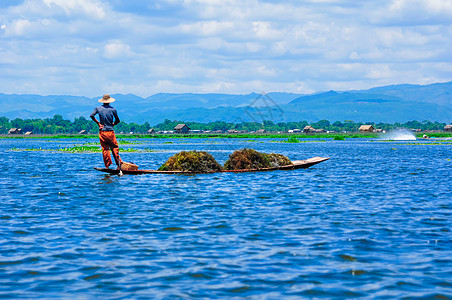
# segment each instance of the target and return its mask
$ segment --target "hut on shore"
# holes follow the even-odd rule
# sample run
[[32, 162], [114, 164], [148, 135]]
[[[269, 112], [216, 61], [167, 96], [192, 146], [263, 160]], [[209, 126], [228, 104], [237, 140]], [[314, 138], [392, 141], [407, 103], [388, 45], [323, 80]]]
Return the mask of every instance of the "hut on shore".
[[313, 127], [308, 125], [303, 128], [303, 133], [323, 133], [327, 131], [324, 129], [317, 129]]
[[22, 134], [22, 129], [18, 128], [11, 128], [8, 132], [8, 134]]
[[147, 134], [155, 134], [156, 132], [154, 128], [150, 128], [147, 132]]
[[27, 131], [27, 133], [26, 131], [24, 135], [27, 136], [31, 135], [34, 133], [31, 131]]
[[178, 124], [174, 129], [175, 133], [184, 133], [184, 134], [189, 132], [190, 131], [190, 127], [189, 129], [188, 125], [184, 124]]
[[452, 125], [447, 125], [444, 127], [444, 131], [447, 132], [452, 132]]
[[362, 125], [359, 127], [359, 131], [362, 132], [374, 132], [375, 130], [375, 128], [371, 125]]
[[79, 131], [78, 135], [79, 134], [83, 135], [89, 133], [85, 130], [83, 130]]

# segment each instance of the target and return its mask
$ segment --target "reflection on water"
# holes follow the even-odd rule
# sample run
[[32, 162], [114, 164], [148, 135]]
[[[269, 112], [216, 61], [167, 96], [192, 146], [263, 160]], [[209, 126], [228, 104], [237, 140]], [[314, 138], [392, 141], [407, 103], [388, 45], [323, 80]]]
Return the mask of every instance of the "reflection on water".
[[274, 143], [264, 139], [257, 142], [215, 139], [215, 144], [193, 139], [188, 146], [184, 141], [166, 144], [159, 140], [143, 140], [143, 144], [132, 146], [162, 150], [154, 153], [123, 153], [123, 159], [137, 162], [144, 169], [156, 168], [175, 152], [190, 149], [210, 151], [221, 164], [236, 148], [251, 147], [259, 151], [281, 153], [294, 160], [318, 156], [332, 157], [330, 160], [305, 170], [234, 174], [112, 176], [95, 171], [91, 167], [102, 167], [101, 154], [77, 154], [50, 152], [11, 152], [11, 148], [57, 148], [60, 141], [24, 140], [0, 140], [0, 161], [2, 165], [0, 193], [0, 297], [9, 298], [254, 298], [400, 298], [404, 297], [445, 298], [451, 295], [452, 252], [451, 215], [451, 145], [412, 145], [402, 142], [379, 142], [363, 140], [292, 144]]
[[113, 183], [118, 180], [118, 176], [114, 176], [114, 178], [110, 175], [105, 175], [100, 178], [100, 183], [103, 184], [109, 184]]

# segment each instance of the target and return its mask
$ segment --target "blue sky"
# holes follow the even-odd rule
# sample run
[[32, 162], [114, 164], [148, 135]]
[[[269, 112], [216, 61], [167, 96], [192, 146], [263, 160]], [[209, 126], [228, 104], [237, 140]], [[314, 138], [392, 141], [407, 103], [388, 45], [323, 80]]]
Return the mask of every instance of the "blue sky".
[[426, 84], [452, 80], [452, 0], [366, 0], [292, 0], [286, 1], [262, 0], [26, 0], [0, 0], [0, 93], [68, 94], [93, 97], [107, 93], [131, 93], [145, 97], [161, 92], [226, 93], [272, 92], [276, 91], [307, 93], [330, 90], [364, 89], [376, 86], [401, 83]]

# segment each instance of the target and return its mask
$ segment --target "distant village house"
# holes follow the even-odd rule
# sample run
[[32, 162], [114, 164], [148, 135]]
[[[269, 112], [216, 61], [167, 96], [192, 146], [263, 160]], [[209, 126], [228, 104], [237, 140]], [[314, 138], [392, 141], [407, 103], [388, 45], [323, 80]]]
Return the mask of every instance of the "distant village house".
[[31, 132], [33, 131], [27, 131], [27, 133], [26, 131], [24, 135], [27, 136], [34, 134]]
[[174, 129], [175, 132], [178, 133], [184, 133], [184, 134], [189, 132], [190, 130], [190, 128], [185, 124], [178, 124]]
[[448, 132], [452, 132], [452, 125], [447, 125], [444, 127], [444, 131]]
[[288, 133], [298, 133], [302, 132], [302, 130], [300, 129], [295, 128], [297, 129], [292, 129], [288, 130]]
[[375, 130], [375, 128], [371, 125], [362, 125], [359, 127], [359, 131], [362, 132], [374, 132]]
[[314, 127], [307, 125], [309, 126], [305, 126], [303, 130], [304, 133], [323, 133], [327, 131], [324, 129], [315, 129]]
[[83, 135], [89, 133], [85, 130], [81, 130], [80, 132], [79, 130], [79, 134]]
[[8, 134], [22, 134], [22, 129], [18, 128], [11, 128], [8, 132]]
[[147, 133], [148, 134], [155, 134], [155, 130], [156, 129], [152, 128], [148, 130]]

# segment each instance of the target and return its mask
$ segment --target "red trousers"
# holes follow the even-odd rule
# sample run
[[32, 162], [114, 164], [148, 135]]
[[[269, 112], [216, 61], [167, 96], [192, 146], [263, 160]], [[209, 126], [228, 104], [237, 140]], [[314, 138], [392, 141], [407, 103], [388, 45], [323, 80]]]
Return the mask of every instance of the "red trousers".
[[111, 149], [116, 164], [119, 168], [121, 162], [122, 162], [119, 155], [119, 148], [114, 131], [99, 131], [99, 135], [100, 143], [102, 148], [102, 152], [104, 164], [107, 169], [111, 164], [112, 166], [112, 162], [110, 154]]

